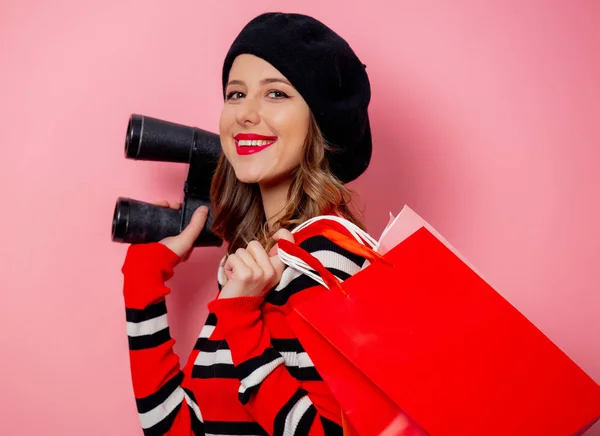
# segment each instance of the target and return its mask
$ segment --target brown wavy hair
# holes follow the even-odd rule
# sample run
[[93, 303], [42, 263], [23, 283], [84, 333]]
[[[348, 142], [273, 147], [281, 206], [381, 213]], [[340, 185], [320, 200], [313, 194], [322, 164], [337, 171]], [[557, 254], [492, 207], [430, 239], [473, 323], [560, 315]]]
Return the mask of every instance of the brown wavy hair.
[[313, 217], [334, 212], [366, 231], [366, 227], [356, 214], [364, 215], [362, 211], [358, 210], [353, 201], [354, 191], [346, 187], [332, 172], [324, 153], [328, 151], [334, 153], [334, 149], [324, 138], [311, 112], [308, 132], [303, 147], [303, 153], [300, 165], [292, 173], [293, 180], [288, 192], [287, 201], [280, 218], [269, 232], [259, 187], [256, 183], [249, 184], [241, 182], [237, 179], [233, 168], [223, 153], [220, 156], [210, 189], [211, 213], [213, 220], [211, 231], [229, 244], [227, 254], [232, 254], [239, 248], [244, 248], [253, 240], [258, 240], [268, 252], [276, 243], [271, 237], [280, 228], [291, 230], [298, 225]]

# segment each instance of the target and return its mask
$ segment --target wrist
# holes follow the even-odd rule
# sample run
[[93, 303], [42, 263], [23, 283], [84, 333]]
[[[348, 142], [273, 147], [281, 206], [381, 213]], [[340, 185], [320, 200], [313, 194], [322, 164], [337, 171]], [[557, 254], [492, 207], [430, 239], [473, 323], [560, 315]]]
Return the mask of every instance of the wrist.
[[245, 298], [249, 298], [256, 297], [258, 296], [252, 295], [248, 295], [237, 293], [234, 291], [229, 290], [228, 288], [224, 287], [219, 294], [217, 298], [218, 299], [228, 299]]
[[237, 297], [233, 298], [217, 298], [208, 304], [208, 308], [210, 312], [215, 314], [218, 320], [217, 327], [225, 338], [237, 331], [245, 331], [260, 321], [262, 315], [261, 308], [264, 298], [260, 297]]

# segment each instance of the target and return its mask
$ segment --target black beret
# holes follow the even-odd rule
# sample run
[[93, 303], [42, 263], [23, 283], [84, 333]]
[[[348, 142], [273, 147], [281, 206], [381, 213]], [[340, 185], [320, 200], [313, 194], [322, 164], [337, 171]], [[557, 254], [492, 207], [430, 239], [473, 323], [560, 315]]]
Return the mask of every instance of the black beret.
[[235, 39], [225, 58], [222, 75], [224, 97], [231, 67], [236, 57], [241, 54], [252, 54], [265, 60], [281, 72], [301, 94], [311, 110], [326, 140], [336, 148], [336, 152], [327, 156], [333, 172], [342, 182], [347, 183], [359, 177], [368, 167], [372, 152], [372, 139], [367, 108], [371, 97], [370, 84], [365, 66], [360, 60], [346, 41], [331, 29], [313, 17], [294, 13], [270, 12], [259, 15], [250, 21]]

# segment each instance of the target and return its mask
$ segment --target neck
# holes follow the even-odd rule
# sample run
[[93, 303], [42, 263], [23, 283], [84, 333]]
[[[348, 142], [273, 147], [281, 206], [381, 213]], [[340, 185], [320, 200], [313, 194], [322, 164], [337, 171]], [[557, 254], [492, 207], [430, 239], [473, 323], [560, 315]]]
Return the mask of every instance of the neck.
[[268, 228], [270, 232], [274, 225], [283, 215], [285, 206], [288, 200], [287, 195], [292, 182], [293, 180], [289, 179], [272, 185], [260, 185], [261, 196]]

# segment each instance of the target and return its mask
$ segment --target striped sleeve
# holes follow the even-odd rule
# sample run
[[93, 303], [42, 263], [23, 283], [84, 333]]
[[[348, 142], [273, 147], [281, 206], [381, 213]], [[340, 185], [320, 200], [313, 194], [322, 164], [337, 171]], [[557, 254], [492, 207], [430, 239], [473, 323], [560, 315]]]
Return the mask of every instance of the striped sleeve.
[[[268, 330], [263, 323], [261, 307], [266, 300], [261, 297], [238, 297], [232, 298], [216, 299], [209, 304], [209, 310], [219, 318], [219, 327], [230, 348], [237, 378], [240, 380], [239, 399], [256, 421], [271, 435], [341, 435], [340, 417], [334, 421], [328, 418], [340, 416], [340, 408], [334, 399], [317, 388], [320, 382], [303, 382], [292, 376], [287, 368], [284, 357], [272, 346], [278, 339], [272, 339]], [[364, 261], [321, 236], [312, 236], [298, 244], [317, 257], [334, 275], [343, 280], [359, 271]], [[286, 267], [279, 285], [270, 292], [266, 299], [268, 303], [281, 306], [286, 305], [291, 296], [305, 289], [319, 285], [315, 281]]]
[[171, 291], [163, 283], [173, 276], [173, 269], [178, 260], [177, 255], [161, 243], [130, 245], [122, 269], [124, 280], [123, 292], [125, 301], [126, 323], [129, 347], [130, 366], [135, 400], [142, 429], [145, 436], [183, 436], [204, 434], [202, 416], [192, 392], [183, 387], [184, 375], [180, 368], [179, 358], [173, 351], [174, 341], [171, 337], [167, 320], [167, 311], [165, 296]]

